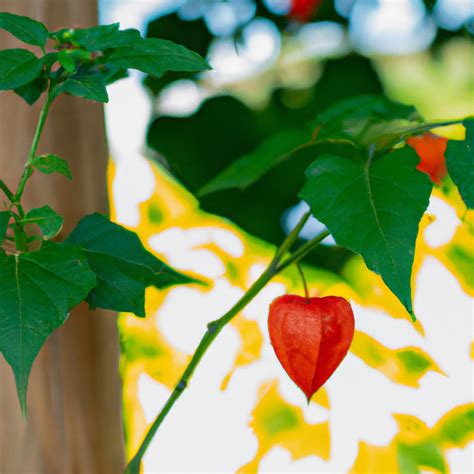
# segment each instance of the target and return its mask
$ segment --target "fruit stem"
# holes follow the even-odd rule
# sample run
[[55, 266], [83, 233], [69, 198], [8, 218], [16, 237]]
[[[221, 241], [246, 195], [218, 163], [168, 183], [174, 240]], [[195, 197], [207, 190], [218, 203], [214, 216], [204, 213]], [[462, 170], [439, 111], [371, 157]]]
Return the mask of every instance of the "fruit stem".
[[274, 257], [266, 269], [231, 309], [220, 318], [208, 324], [207, 330], [201, 340], [189, 363], [165, 404], [146, 434], [137, 452], [126, 468], [125, 474], [139, 474], [141, 461], [156, 433], [164, 420], [186, 388], [196, 368], [212, 343], [227, 324], [242, 310], [247, 306], [272, 278], [290, 265], [297, 262], [324, 239], [328, 234], [326, 230], [302, 246], [282, 264], [280, 262], [297, 238], [304, 225], [310, 216], [310, 212], [306, 212], [276, 252]]
[[297, 268], [302, 280], [304, 288], [305, 296], [306, 300], [308, 300], [309, 302], [310, 297], [309, 295], [308, 288], [304, 273], [301, 265], [300, 262], [297, 262], [296, 265]]

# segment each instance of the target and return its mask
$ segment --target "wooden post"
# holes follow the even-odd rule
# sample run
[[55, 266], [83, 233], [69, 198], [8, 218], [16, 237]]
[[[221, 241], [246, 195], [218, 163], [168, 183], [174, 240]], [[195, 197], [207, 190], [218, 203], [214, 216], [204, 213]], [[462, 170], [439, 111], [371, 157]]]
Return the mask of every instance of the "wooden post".
[[[74, 311], [63, 328], [51, 336], [34, 364], [30, 380], [28, 399], [29, 419], [26, 423], [22, 418], [10, 369], [0, 355], [0, 474], [28, 473], [43, 474], [119, 474], [124, 466], [124, 456], [121, 405], [121, 384], [118, 372], [119, 348], [115, 314], [104, 311], [90, 312], [85, 304]], [[105, 136], [103, 109], [100, 104], [69, 97], [63, 97], [53, 104], [40, 144], [40, 151], [55, 153], [69, 161], [74, 177], [72, 182], [59, 175], [42, 176], [37, 172], [31, 180], [24, 195], [26, 208], [37, 207], [47, 204], [65, 217], [64, 237], [83, 215], [96, 211], [107, 212], [106, 171], [108, 155]], [[15, 188], [26, 158], [38, 117], [40, 104], [32, 108], [11, 92], [1, 92], [0, 97], [0, 177], [11, 187]], [[92, 26], [97, 24], [97, 0], [0, 0], [0, 10], [30, 16], [43, 22], [51, 29], [69, 26]], [[22, 47], [17, 40], [4, 32], [0, 32], [0, 48]]]

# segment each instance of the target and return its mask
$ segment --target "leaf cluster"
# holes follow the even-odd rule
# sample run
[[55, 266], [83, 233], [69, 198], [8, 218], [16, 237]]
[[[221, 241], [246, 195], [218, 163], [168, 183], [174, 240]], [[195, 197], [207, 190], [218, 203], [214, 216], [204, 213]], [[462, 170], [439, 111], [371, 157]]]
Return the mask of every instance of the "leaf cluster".
[[138, 30], [133, 29], [121, 30], [118, 23], [81, 29], [64, 29], [49, 32], [45, 25], [31, 18], [4, 12], [0, 14], [0, 28], [6, 30], [23, 42], [41, 48], [42, 55], [38, 56], [29, 50], [19, 48], [0, 51], [0, 90], [13, 90], [30, 104], [34, 104], [49, 85], [51, 97], [55, 98], [62, 93], [82, 97], [86, 99], [101, 102], [108, 102], [106, 86], [122, 78], [126, 77], [129, 69], [135, 69], [155, 77], [160, 77], [168, 71], [185, 72], [199, 72], [210, 68], [209, 64], [198, 54], [170, 41], [152, 38], [143, 38]]
[[[238, 148], [258, 127], [252, 124], [253, 117], [249, 111], [235, 99], [219, 97], [210, 99], [192, 116], [185, 118], [158, 118], [150, 128], [149, 143], [164, 156], [173, 172], [195, 193], [204, 208], [235, 220], [257, 236], [271, 239], [272, 234], [264, 232], [266, 227], [280, 227], [284, 210], [302, 200], [308, 204], [314, 217], [326, 226], [339, 246], [363, 257], [368, 268], [379, 274], [413, 318], [411, 277], [419, 223], [428, 205], [433, 184], [427, 175], [417, 169], [420, 159], [414, 150], [406, 144], [407, 138], [425, 133], [436, 127], [462, 122], [425, 123], [414, 107], [391, 101], [380, 95], [361, 95], [337, 102], [296, 128], [289, 127], [263, 136], [253, 148], [239, 155]], [[446, 153], [448, 169], [468, 207], [473, 207], [473, 119], [468, 119], [463, 122], [467, 132], [465, 141], [450, 141]], [[224, 109], [231, 110], [235, 120], [226, 123], [232, 132], [240, 131], [240, 142], [233, 147], [234, 157], [221, 167], [219, 141], [205, 135], [205, 129], [210, 117], [222, 115]], [[174, 129], [189, 132], [187, 144], [172, 148], [165, 136], [172, 136]], [[279, 208], [279, 202], [291, 187], [293, 193], [285, 203], [286, 208]], [[239, 209], [246, 214], [247, 220], [240, 221]], [[250, 129], [246, 135], [240, 122]], [[204, 164], [198, 155], [208, 157]], [[247, 219], [254, 213], [254, 224]], [[190, 132], [193, 128], [198, 130], [196, 135]], [[197, 162], [201, 165], [199, 171], [195, 167]], [[265, 223], [260, 221], [265, 212]]]
[[30, 50], [18, 48], [0, 51], [0, 90], [13, 90], [31, 106], [46, 92], [46, 97], [37, 129], [22, 177], [15, 192], [0, 180], [0, 189], [7, 199], [6, 209], [0, 213], [0, 351], [13, 369], [22, 411], [26, 416], [26, 397], [29, 375], [35, 358], [51, 333], [65, 322], [72, 308], [84, 300], [92, 307], [133, 313], [140, 317], [145, 317], [145, 289], [150, 286], [162, 289], [175, 285], [197, 281], [176, 271], [145, 249], [137, 235], [100, 214], [85, 216], [63, 242], [58, 242], [63, 225], [63, 218], [47, 205], [25, 211], [20, 200], [29, 178], [36, 172], [47, 174], [58, 173], [72, 180], [72, 172], [66, 160], [54, 154], [37, 155], [36, 150], [50, 106], [59, 95], [66, 94], [100, 102], [108, 102], [106, 86], [126, 76], [130, 68], [158, 77], [169, 71], [203, 71], [210, 68], [207, 62], [196, 53], [170, 41], [142, 38], [137, 30], [120, 30], [119, 24], [105, 25], [81, 29], [64, 29], [51, 32], [41, 23], [28, 17], [0, 12], [0, 27], [25, 43], [40, 48], [39, 56]]

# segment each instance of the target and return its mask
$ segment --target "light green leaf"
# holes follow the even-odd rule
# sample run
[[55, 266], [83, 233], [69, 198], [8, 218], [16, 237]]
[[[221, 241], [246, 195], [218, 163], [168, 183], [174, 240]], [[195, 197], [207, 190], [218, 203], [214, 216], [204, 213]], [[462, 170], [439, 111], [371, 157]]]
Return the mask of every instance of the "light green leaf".
[[399, 467], [399, 472], [405, 474], [419, 474], [422, 472], [422, 468], [432, 468], [429, 470], [443, 474], [447, 474], [446, 463], [443, 454], [439, 446], [436, 442], [429, 440], [412, 444], [398, 443], [397, 456]]
[[126, 46], [116, 48], [106, 55], [105, 62], [121, 68], [127, 68], [136, 69], [157, 77], [168, 71], [198, 72], [211, 69], [208, 63], [198, 54], [182, 46], [166, 40], [150, 38], [144, 39], [138, 38]]
[[9, 49], [7, 50], [0, 51], [0, 90], [16, 89], [34, 80], [40, 73], [42, 66], [42, 62], [32, 53], [26, 50], [20, 49]]
[[56, 236], [62, 228], [64, 222], [63, 218], [47, 205], [43, 206], [44, 207], [31, 209], [22, 220], [23, 223], [28, 224], [36, 224], [41, 230], [46, 240], [48, 240]]
[[1, 211], [0, 214], [0, 246], [2, 245], [6, 235], [10, 218], [10, 213], [7, 211]]
[[40, 251], [18, 255], [10, 255], [0, 252], [0, 337], [0, 350], [12, 368], [15, 376], [18, 394], [23, 412], [26, 416], [26, 395], [29, 376], [33, 362], [41, 348], [51, 333], [65, 322], [71, 309], [82, 301], [96, 284], [95, 276], [80, 248], [70, 245], [45, 242]]
[[62, 93], [80, 97], [90, 100], [100, 102], [108, 102], [108, 96], [103, 78], [97, 75], [76, 75], [70, 77], [63, 82], [54, 87], [52, 93], [52, 97], [55, 98]]
[[48, 31], [44, 24], [25, 16], [21, 16], [6, 12], [0, 12], [0, 28], [4, 29], [22, 41], [29, 44], [44, 47], [48, 38]]
[[91, 267], [97, 275], [98, 283], [87, 299], [92, 307], [98, 307], [120, 311], [132, 312], [138, 316], [145, 316], [144, 295], [146, 287], [153, 286], [161, 289], [173, 285], [195, 282], [196, 281], [175, 271], [145, 249], [136, 234], [118, 225], [111, 222], [103, 215], [96, 213], [83, 218], [75, 229], [66, 240], [66, 242], [78, 245], [83, 249], [89, 261]]
[[450, 176], [458, 188], [462, 198], [468, 208], [474, 209], [474, 118], [470, 118], [462, 122], [466, 129], [466, 136], [464, 141], [449, 140], [445, 154], [447, 167]]
[[70, 72], [74, 72], [75, 68], [75, 60], [73, 56], [68, 54], [68, 50], [61, 50], [58, 55], [58, 60], [61, 65], [66, 71]]
[[379, 274], [413, 317], [411, 294], [411, 274], [419, 222], [428, 204], [432, 187], [428, 176], [416, 169], [419, 159], [415, 151], [408, 147], [404, 147], [374, 160], [354, 161], [335, 155], [323, 155], [307, 169], [307, 181], [300, 195], [309, 205], [315, 217], [326, 225], [338, 244], [360, 254], [369, 268]]
[[61, 174], [69, 179], [72, 179], [72, 174], [68, 162], [62, 158], [56, 155], [52, 154], [48, 154], [35, 157], [30, 163], [32, 167], [45, 174], [57, 173]]

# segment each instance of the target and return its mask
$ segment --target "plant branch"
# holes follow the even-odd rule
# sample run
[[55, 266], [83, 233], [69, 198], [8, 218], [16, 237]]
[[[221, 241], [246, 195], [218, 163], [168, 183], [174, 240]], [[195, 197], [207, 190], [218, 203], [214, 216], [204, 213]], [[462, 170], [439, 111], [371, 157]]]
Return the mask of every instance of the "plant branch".
[[[28, 251], [28, 238], [22, 221], [25, 215], [21, 200], [27, 183], [33, 172], [31, 165], [31, 161], [35, 157], [37, 149], [46, 120], [52, 100], [49, 91], [47, 97], [44, 103], [39, 117], [37, 126], [23, 172], [16, 191], [14, 194], [10, 191], [3, 181], [0, 181], [0, 187], [6, 195], [10, 201], [11, 205], [10, 209], [16, 222], [14, 228], [15, 240], [18, 251]], [[18, 214], [12, 212], [12, 207], [16, 207]]]
[[291, 256], [282, 263], [278, 265], [276, 269], [278, 274], [291, 265], [297, 263], [312, 250], [320, 244], [326, 237], [330, 235], [328, 231], [323, 231], [314, 238], [308, 241], [297, 249]]
[[277, 250], [273, 259], [267, 268], [233, 307], [220, 318], [208, 324], [208, 328], [201, 340], [192, 358], [164, 406], [146, 434], [139, 449], [126, 468], [126, 474], [139, 474], [141, 461], [154, 436], [174, 405], [186, 388], [196, 368], [210, 346], [225, 326], [243, 309], [247, 306], [272, 278], [293, 263], [297, 262], [327, 236], [329, 232], [324, 232], [301, 247], [281, 265], [280, 262], [296, 239], [311, 213], [307, 212]]
[[11, 191], [3, 180], [0, 180], [0, 190], [2, 190], [7, 198], [11, 203], [14, 199], [14, 195], [12, 191]]
[[15, 194], [15, 204], [20, 205], [22, 196], [27, 182], [32, 174], [31, 164], [31, 160], [35, 157], [40, 138], [43, 130], [52, 101], [50, 94], [48, 93], [46, 100], [42, 108], [35, 133], [22, 176], [21, 176], [19, 184], [17, 190]]
[[272, 264], [276, 265], [287, 252], [299, 235], [304, 226], [311, 215], [311, 211], [307, 211], [302, 217], [295, 227], [290, 233], [285, 240], [282, 245], [278, 248], [272, 261]]

